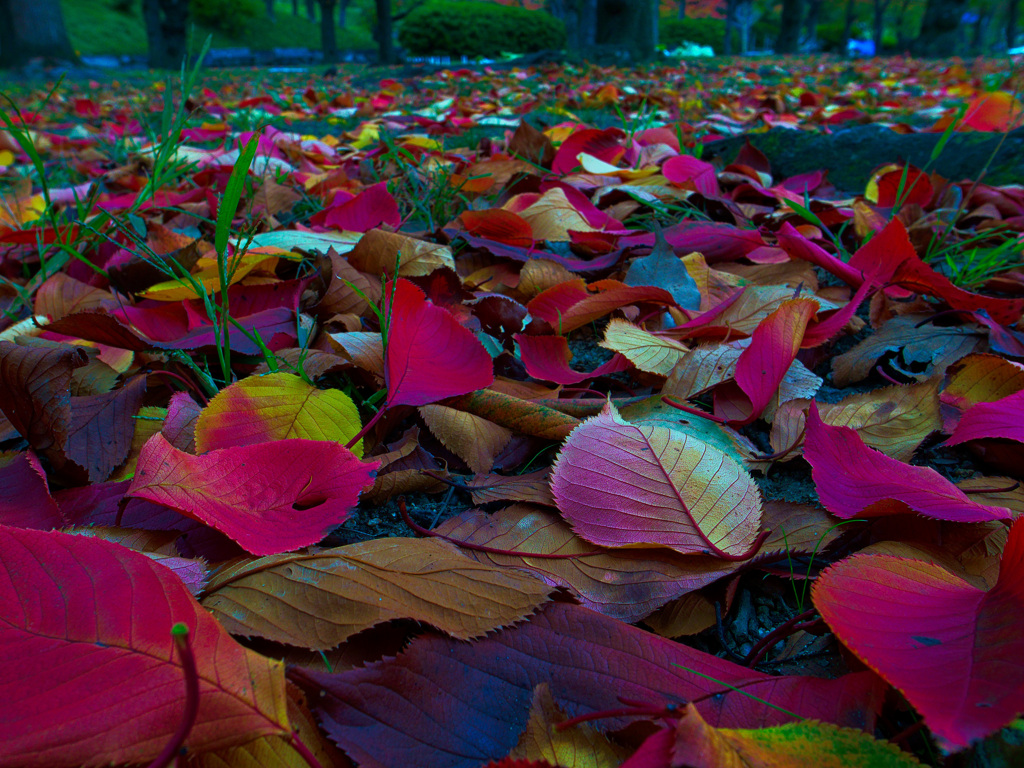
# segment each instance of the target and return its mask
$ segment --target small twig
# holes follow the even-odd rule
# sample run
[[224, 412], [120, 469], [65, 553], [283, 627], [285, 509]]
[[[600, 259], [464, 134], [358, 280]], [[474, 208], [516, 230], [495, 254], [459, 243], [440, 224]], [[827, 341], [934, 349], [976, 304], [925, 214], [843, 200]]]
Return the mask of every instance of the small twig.
[[291, 745], [307, 764], [311, 768], [323, 768], [322, 764], [320, 763], [310, 749], [304, 744], [299, 735], [298, 731], [293, 731], [289, 739]]
[[819, 622], [806, 620], [817, 613], [816, 609], [811, 608], [791, 618], [759, 640], [750, 650], [743, 662], [747, 667], [754, 667], [778, 641], [812, 625]]
[[727, 420], [714, 414], [710, 413], [685, 405], [674, 400], [668, 395], [663, 395], [662, 400], [664, 403], [682, 411], [704, 418], [717, 424], [723, 425], [727, 423]]

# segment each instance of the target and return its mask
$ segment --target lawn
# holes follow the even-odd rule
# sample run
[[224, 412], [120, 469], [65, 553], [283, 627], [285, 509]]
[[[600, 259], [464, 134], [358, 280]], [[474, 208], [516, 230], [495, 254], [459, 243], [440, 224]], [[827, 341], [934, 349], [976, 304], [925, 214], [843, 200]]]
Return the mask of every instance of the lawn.
[[336, 75], [250, 71], [12, 86], [0, 133], [0, 495], [0, 687], [13, 717], [0, 718], [6, 765], [168, 764], [186, 747], [196, 764], [347, 766], [665, 766], [676, 765], [1019, 766], [1024, 689], [1024, 285], [1024, 141], [1021, 68], [1006, 62], [805, 59], [691, 62], [636, 69], [548, 65], [511, 71], [346, 68]]

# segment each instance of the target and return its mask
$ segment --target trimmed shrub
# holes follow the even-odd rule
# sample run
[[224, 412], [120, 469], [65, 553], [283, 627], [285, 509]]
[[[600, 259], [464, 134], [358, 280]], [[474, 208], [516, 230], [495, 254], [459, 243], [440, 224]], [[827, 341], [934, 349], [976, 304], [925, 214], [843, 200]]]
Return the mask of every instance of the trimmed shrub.
[[399, 42], [410, 54], [418, 56], [447, 56], [492, 57], [503, 52], [526, 53], [549, 49], [559, 49], [565, 46], [565, 31], [563, 23], [547, 13], [491, 3], [432, 0], [411, 13], [402, 23], [398, 35]]
[[671, 49], [677, 47], [686, 41], [704, 46], [710, 46], [718, 55], [724, 51], [725, 21], [720, 19], [706, 18], [695, 19], [691, 18], [660, 18], [659, 23], [659, 43]]
[[190, 6], [193, 17], [197, 22], [220, 29], [228, 34], [244, 30], [261, 12], [262, 7], [259, 0], [191, 0]]

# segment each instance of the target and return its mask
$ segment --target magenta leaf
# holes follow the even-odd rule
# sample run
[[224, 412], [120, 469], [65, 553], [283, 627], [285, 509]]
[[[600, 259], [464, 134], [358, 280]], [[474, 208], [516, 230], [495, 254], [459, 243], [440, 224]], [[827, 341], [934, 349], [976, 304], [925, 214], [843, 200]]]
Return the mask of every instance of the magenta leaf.
[[494, 380], [492, 360], [480, 341], [448, 312], [428, 302], [424, 292], [408, 280], [398, 279], [393, 291], [390, 283], [386, 289], [390, 322], [385, 353], [385, 379], [388, 391], [387, 405], [426, 405], [448, 397], [464, 394], [488, 387]]
[[853, 428], [827, 425], [821, 420], [816, 404], [812, 402], [808, 414], [803, 457], [811, 464], [813, 479], [822, 505], [832, 513], [845, 519], [861, 516], [877, 516], [913, 512], [932, 518], [962, 522], [978, 522], [1012, 518], [1012, 513], [1007, 508], [985, 505], [973, 500], [933, 469], [905, 464], [865, 445], [859, 434]]
[[835, 634], [863, 661], [901, 691], [925, 719], [927, 726], [945, 750], [957, 750], [1002, 728], [1024, 710], [1024, 526], [1015, 523], [1010, 532], [996, 585], [986, 592], [930, 562], [883, 555], [855, 555], [825, 570], [814, 584], [813, 602]]
[[1024, 443], [1024, 390], [995, 401], [975, 404], [964, 413], [946, 445], [953, 445], [975, 439], [1000, 438]]
[[136, 474], [126, 495], [169, 506], [222, 532], [254, 555], [270, 555], [289, 551], [319, 542], [331, 529], [345, 522], [360, 493], [370, 487], [377, 462], [362, 462], [349, 450], [333, 442], [292, 439], [215, 450], [198, 457], [176, 450], [159, 432], [146, 443], [139, 457]]
[[20, 453], [0, 453], [0, 524], [18, 527], [46, 530], [62, 526], [63, 522], [57, 503], [50, 494], [45, 473], [38, 459], [32, 451]]
[[239, 646], [210, 614], [200, 607], [176, 574], [145, 555], [100, 539], [0, 526], [0, 695], [3, 714], [0, 718], [0, 765], [68, 767], [144, 763], [154, 758], [177, 728], [184, 704], [183, 671], [169, 630], [178, 621], [187, 625], [197, 662], [200, 692], [198, 716], [185, 744], [191, 750], [226, 748], [264, 735], [288, 733], [282, 665]]
[[569, 364], [572, 356], [567, 339], [563, 336], [532, 336], [517, 333], [514, 337], [519, 346], [522, 361], [529, 375], [537, 379], [549, 381], [564, 385], [575, 384], [586, 380], [628, 369], [633, 366], [626, 358], [618, 354], [591, 372], [581, 372], [571, 368]]

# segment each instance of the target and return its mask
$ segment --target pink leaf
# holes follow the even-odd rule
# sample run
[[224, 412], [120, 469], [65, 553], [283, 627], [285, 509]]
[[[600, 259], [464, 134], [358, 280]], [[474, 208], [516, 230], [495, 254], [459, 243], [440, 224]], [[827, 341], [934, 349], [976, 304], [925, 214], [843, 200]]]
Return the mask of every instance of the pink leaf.
[[778, 388], [800, 349], [806, 327], [818, 310], [819, 304], [811, 299], [796, 299], [785, 302], [760, 322], [753, 332], [749, 346], [740, 354], [736, 367], [735, 378], [737, 384], [750, 401], [750, 412], [744, 419], [732, 421], [733, 425], [745, 425], [758, 418], [776, 393]]
[[368, 232], [384, 223], [397, 228], [401, 223], [401, 218], [396, 201], [387, 190], [386, 182], [380, 182], [361, 191], [358, 195], [347, 197], [342, 193], [336, 193], [331, 205], [310, 219], [310, 223], [314, 226], [354, 232]]
[[103, 540], [54, 532], [41, 532], [0, 526], [0, 693], [3, 715], [0, 719], [0, 766], [51, 766], [55, 768], [149, 762], [161, 750], [181, 721], [185, 695], [182, 665], [170, 632], [173, 623], [186, 623], [196, 659], [199, 682], [199, 712], [186, 744], [190, 751], [225, 748], [265, 735], [288, 733], [282, 665], [239, 646], [207, 611], [200, 607], [177, 576], [147, 556]]
[[820, 418], [816, 405], [812, 402], [808, 413], [804, 451], [804, 457], [812, 465], [812, 475], [822, 506], [845, 520], [857, 516], [881, 516], [914, 511], [931, 518], [963, 522], [977, 522], [1012, 518], [1012, 513], [1006, 508], [985, 505], [974, 501], [933, 469], [909, 465], [866, 446], [858, 433], [852, 428], [826, 425]]
[[632, 364], [621, 355], [617, 355], [591, 372], [582, 372], [572, 369], [569, 365], [572, 356], [567, 339], [563, 336], [530, 336], [523, 334], [516, 334], [514, 338], [519, 345], [522, 361], [529, 375], [535, 378], [565, 385], [570, 385], [589, 379], [629, 369]]
[[222, 532], [254, 555], [273, 555], [313, 544], [346, 520], [360, 493], [371, 485], [376, 462], [361, 462], [352, 452], [336, 443], [293, 439], [215, 450], [198, 457], [178, 451], [159, 432], [145, 444], [138, 460], [136, 473], [127, 494], [171, 507]]
[[979, 403], [972, 406], [963, 414], [951, 438], [947, 440], [946, 445], [953, 445], [975, 439], [992, 438], [1001, 438], [1024, 443], [1024, 390], [993, 402]]
[[1015, 523], [1010, 532], [996, 585], [986, 592], [930, 562], [880, 555], [856, 555], [824, 571], [813, 586], [813, 603], [836, 634], [858, 657], [906, 695], [945, 750], [961, 749], [1003, 727], [1024, 710], [1024, 526]]
[[742, 557], [752, 546], [758, 534], [761, 514], [760, 496], [755, 482], [735, 460], [696, 437], [661, 426], [626, 423], [608, 404], [599, 416], [589, 419], [571, 432], [558, 457], [552, 477], [552, 489], [559, 509], [579, 536], [597, 545], [613, 547], [653, 545], [668, 547], [684, 554], [710, 553], [725, 557]]
[[448, 312], [427, 302], [424, 292], [408, 280], [398, 279], [393, 296], [390, 283], [385, 289], [390, 320], [385, 359], [385, 379], [388, 391], [387, 405], [426, 405], [448, 397], [464, 394], [488, 387], [494, 381], [492, 360], [480, 341]]
[[669, 159], [662, 167], [662, 173], [669, 182], [680, 185], [689, 182], [693, 184], [697, 191], [706, 197], [719, 197], [721, 194], [716, 171], [713, 165], [690, 155], [679, 155]]
[[561, 175], [569, 173], [580, 167], [579, 154], [586, 153], [608, 163], [614, 164], [626, 153], [621, 141], [625, 136], [624, 132], [616, 127], [602, 130], [593, 128], [584, 128], [573, 133], [563, 142], [556, 153], [551, 170], [556, 174]]

